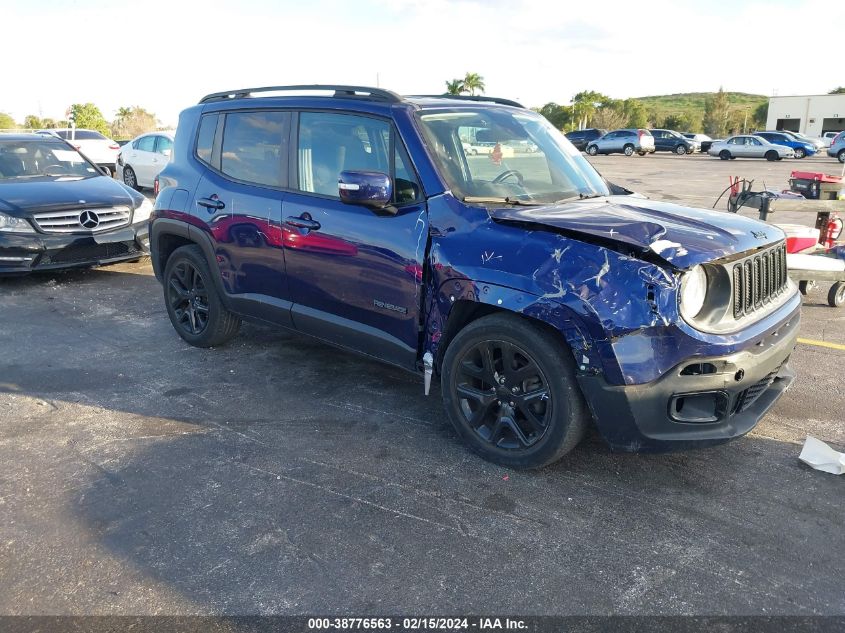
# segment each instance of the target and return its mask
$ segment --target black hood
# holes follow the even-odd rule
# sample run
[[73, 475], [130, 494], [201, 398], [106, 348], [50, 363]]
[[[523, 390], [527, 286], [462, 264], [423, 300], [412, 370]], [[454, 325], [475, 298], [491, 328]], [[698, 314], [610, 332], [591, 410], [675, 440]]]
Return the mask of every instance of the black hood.
[[28, 216], [36, 212], [55, 211], [83, 206], [94, 208], [98, 207], [127, 206], [136, 208], [145, 200], [143, 195], [128, 188], [121, 183], [105, 175], [89, 178], [69, 180], [58, 178], [48, 178], [29, 180], [0, 181], [0, 212], [19, 217]]

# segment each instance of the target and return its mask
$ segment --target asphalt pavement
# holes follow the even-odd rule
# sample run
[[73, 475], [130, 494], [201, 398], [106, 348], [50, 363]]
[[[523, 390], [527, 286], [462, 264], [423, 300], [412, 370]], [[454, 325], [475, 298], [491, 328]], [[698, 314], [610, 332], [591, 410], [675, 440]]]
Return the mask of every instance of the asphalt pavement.
[[[798, 380], [751, 434], [724, 446], [667, 455], [613, 454], [593, 435], [560, 463], [537, 472], [510, 472], [467, 453], [445, 418], [436, 386], [426, 399], [421, 378], [283, 331], [246, 324], [235, 341], [217, 350], [188, 347], [173, 331], [148, 260], [102, 268], [0, 280], [0, 614], [455, 614], [845, 614], [841, 560], [845, 547], [843, 478], [813, 470], [798, 461], [801, 444], [808, 433], [845, 451], [843, 372], [845, 350], [800, 343], [792, 357]], [[731, 174], [753, 176], [782, 188], [791, 169], [839, 165], [832, 160], [767, 162], [662, 156], [591, 158], [607, 177], [653, 197], [702, 206], [711, 204]], [[801, 337], [845, 345], [845, 310], [827, 307], [824, 287], [805, 299]]]

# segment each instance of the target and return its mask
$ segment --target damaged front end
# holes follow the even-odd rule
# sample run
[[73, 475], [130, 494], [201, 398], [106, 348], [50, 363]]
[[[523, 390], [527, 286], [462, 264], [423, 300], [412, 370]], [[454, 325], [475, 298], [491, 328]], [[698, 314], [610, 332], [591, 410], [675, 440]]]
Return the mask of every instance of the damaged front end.
[[580, 385], [601, 433], [612, 447], [623, 450], [664, 450], [720, 443], [748, 432], [793, 380], [786, 364], [797, 337], [800, 300], [780, 258], [783, 236], [769, 226], [769, 235], [759, 236], [760, 224], [734, 215], [716, 228], [705, 212], [625, 197], [611, 197], [550, 207], [457, 210], [448, 208], [461, 203], [447, 195], [429, 202], [432, 233], [424, 347], [435, 363], [459, 316], [467, 311], [506, 309], [543, 322], [563, 334], [573, 354]]

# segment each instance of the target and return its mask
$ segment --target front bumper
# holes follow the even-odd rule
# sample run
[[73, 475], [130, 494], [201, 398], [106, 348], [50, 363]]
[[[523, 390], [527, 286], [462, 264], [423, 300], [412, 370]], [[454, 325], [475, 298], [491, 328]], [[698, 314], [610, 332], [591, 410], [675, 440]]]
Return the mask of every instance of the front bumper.
[[[760, 344], [733, 354], [716, 357], [696, 357], [684, 360], [652, 383], [624, 386], [610, 385], [600, 376], [580, 376], [579, 382], [592, 411], [600, 432], [613, 449], [634, 452], [657, 452], [686, 449], [723, 443], [748, 433], [785, 392], [795, 378], [788, 366], [788, 359], [796, 344], [800, 320], [797, 315]], [[707, 368], [708, 373], [687, 375], [683, 370], [696, 365]]]
[[0, 234], [0, 274], [15, 274], [54, 269], [95, 266], [140, 258], [149, 253], [149, 223], [145, 221], [113, 230], [94, 234]]

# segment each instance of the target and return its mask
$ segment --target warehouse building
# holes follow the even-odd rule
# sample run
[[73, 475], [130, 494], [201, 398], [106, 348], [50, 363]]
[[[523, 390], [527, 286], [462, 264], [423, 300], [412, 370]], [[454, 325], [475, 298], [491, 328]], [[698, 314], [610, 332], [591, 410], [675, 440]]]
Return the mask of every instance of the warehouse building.
[[811, 137], [819, 137], [826, 132], [841, 131], [845, 130], [845, 94], [826, 95], [786, 96], [774, 96], [770, 98], [769, 103], [767, 123], [766, 129], [775, 129], [799, 132]]

